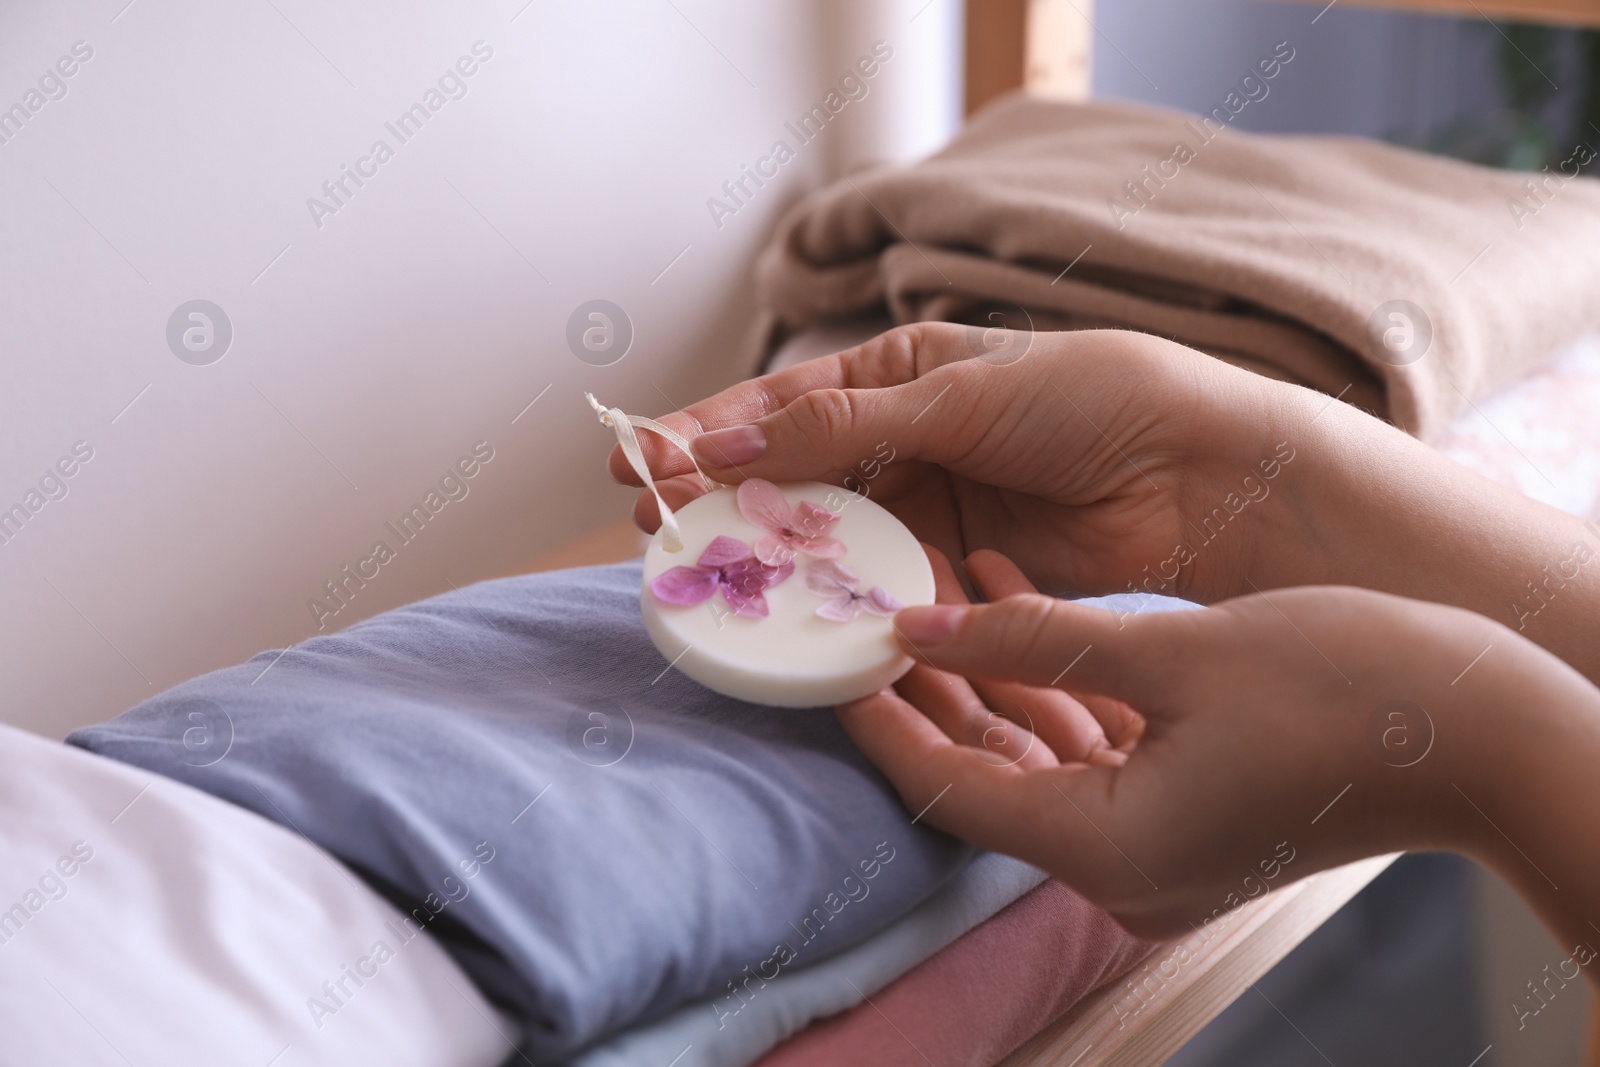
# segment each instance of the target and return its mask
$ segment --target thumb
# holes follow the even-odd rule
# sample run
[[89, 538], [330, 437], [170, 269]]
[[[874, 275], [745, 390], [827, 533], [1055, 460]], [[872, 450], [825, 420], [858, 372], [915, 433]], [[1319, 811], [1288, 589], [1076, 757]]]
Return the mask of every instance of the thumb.
[[939, 669], [972, 678], [1018, 681], [1027, 684], [1104, 695], [1126, 702], [1142, 713], [1158, 709], [1172, 689], [1172, 680], [1196, 643], [1199, 611], [1127, 615], [1036, 594], [1016, 594], [987, 605], [938, 605], [903, 609], [894, 619], [897, 636], [908, 654]]
[[961, 449], [952, 445], [951, 420], [938, 418], [937, 402], [954, 402], [942, 393], [953, 388], [952, 368], [943, 368], [924, 377], [900, 385], [861, 389], [826, 388], [805, 392], [781, 409], [753, 423], [717, 429], [696, 437], [692, 444], [697, 457], [725, 482], [757, 477], [773, 480], [821, 479], [850, 471], [864, 463], [913, 458], [937, 462], [960, 454]]

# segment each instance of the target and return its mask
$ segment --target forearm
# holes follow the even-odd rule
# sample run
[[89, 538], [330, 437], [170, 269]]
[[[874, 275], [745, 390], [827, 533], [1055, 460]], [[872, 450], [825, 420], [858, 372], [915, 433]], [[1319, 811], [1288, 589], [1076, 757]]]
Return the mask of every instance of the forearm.
[[[1570, 983], [1582, 972], [1592, 990], [1600, 989], [1600, 876], [1600, 746], [1600, 691], [1551, 657], [1508, 636], [1503, 661], [1476, 681], [1484, 699], [1470, 721], [1457, 722], [1450, 742], [1440, 733], [1444, 766], [1435, 789], [1440, 818], [1454, 827], [1454, 846], [1495, 870], [1531, 905], [1563, 949], [1563, 960], [1550, 960], [1551, 973]], [[1546, 975], [1529, 975], [1537, 985]]]
[[1556, 654], [1595, 683], [1600, 678], [1600, 527], [1539, 503], [1457, 465], [1428, 446], [1353, 409], [1335, 403], [1305, 428], [1301, 463], [1280, 528], [1268, 534], [1284, 541], [1273, 552], [1261, 552], [1253, 580], [1260, 588], [1324, 582], [1353, 585], [1463, 607], [1497, 621]]

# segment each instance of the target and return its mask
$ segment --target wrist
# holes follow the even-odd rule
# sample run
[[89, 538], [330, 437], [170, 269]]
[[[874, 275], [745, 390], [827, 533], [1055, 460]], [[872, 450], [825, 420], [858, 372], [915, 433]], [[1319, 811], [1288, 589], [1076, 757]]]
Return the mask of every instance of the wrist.
[[[1329, 449], [1322, 446], [1317, 415], [1331, 399], [1313, 391], [1239, 372], [1237, 377], [1206, 382], [1194, 401], [1196, 408], [1221, 410], [1221, 418], [1195, 432], [1199, 450], [1197, 469], [1206, 472], [1187, 486], [1179, 509], [1184, 520], [1180, 535], [1199, 561], [1186, 585], [1180, 580], [1180, 596], [1209, 604], [1269, 588], [1309, 584], [1341, 584], [1329, 578], [1319, 582], [1304, 578], [1315, 555], [1308, 550], [1308, 538], [1319, 526], [1317, 515], [1328, 502], [1323, 498]], [[1216, 407], [1216, 394], [1232, 391], [1234, 396]]]
[[1589, 923], [1600, 916], [1600, 861], [1591, 845], [1600, 835], [1600, 783], [1593, 770], [1600, 765], [1600, 691], [1550, 653], [1502, 628], [1489, 653], [1474, 669], [1473, 691], [1449, 727], [1453, 740], [1441, 746], [1441, 761], [1434, 782], [1434, 808], [1441, 839], [1438, 845], [1465, 853], [1497, 872], [1524, 897], [1564, 947], [1586, 942], [1600, 947], [1600, 932]]
[[1591, 639], [1594, 618], [1600, 610], [1600, 525], [1584, 522], [1464, 468], [1418, 440], [1345, 405], [1334, 405], [1310, 427], [1301, 483], [1312, 503], [1302, 503], [1301, 545], [1279, 572], [1266, 577], [1275, 584], [1321, 582], [1354, 585], [1412, 598], [1465, 608], [1503, 625], [1556, 654], [1593, 681], [1600, 682], [1600, 645]]

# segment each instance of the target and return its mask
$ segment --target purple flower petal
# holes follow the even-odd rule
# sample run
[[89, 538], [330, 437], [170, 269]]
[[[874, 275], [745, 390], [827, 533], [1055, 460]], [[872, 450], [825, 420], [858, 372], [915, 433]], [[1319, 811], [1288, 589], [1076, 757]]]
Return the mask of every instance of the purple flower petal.
[[861, 609], [861, 605], [865, 603], [864, 599], [846, 593], [825, 603], [816, 610], [816, 615], [823, 618], [839, 622], [848, 622], [856, 618]]
[[884, 616], [889, 616], [903, 609], [905, 605], [887, 591], [880, 587], [874, 587], [866, 595], [863, 601], [865, 607], [876, 614]]
[[807, 590], [819, 596], [834, 597], [841, 593], [854, 593], [859, 580], [858, 576], [843, 566], [830, 560], [810, 563], [806, 569], [805, 582]]
[[767, 582], [767, 587], [771, 588], [781, 583], [793, 574], [795, 570], [795, 564], [791, 560], [776, 567], [768, 567], [771, 574]]
[[746, 520], [770, 534], [782, 535], [791, 524], [791, 509], [782, 491], [771, 482], [763, 479], [750, 479], [741, 484], [737, 491], [737, 502], [740, 512]]
[[656, 598], [667, 603], [684, 606], [701, 603], [712, 597], [718, 588], [719, 577], [716, 571], [699, 567], [677, 566], [664, 572], [651, 582], [651, 589]]
[[723, 597], [735, 614], [745, 617], [762, 618], [768, 616], [770, 608], [760, 587], [752, 590], [747, 587], [742, 590], [730, 584], [724, 584], [722, 588]]
[[699, 558], [699, 566], [714, 569], [723, 568], [750, 555], [750, 547], [743, 542], [729, 536], [718, 536], [707, 547]]
[[721, 568], [720, 581], [725, 588], [733, 588], [747, 595], [758, 593], [766, 588], [772, 575], [776, 572], [776, 568], [768, 567], [749, 555]]

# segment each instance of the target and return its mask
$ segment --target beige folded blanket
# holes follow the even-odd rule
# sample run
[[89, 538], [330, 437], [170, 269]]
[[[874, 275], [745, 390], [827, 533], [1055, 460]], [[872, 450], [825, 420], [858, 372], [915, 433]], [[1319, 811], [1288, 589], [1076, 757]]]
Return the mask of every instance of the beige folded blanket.
[[[758, 288], [771, 325], [782, 332], [886, 305], [899, 322], [940, 319], [981, 323], [999, 308], [1010, 326], [1031, 321], [1034, 329], [1128, 328], [1165, 336], [1255, 370], [1339, 395], [1426, 439], [1478, 396], [1524, 373], [1587, 330], [1600, 326], [1600, 184], [1586, 177], [1496, 171], [1354, 138], [1252, 135], [1177, 113], [1101, 103], [1073, 105], [1012, 96], [982, 111], [944, 152], [911, 167], [874, 170], [818, 191], [791, 210], [758, 265]], [[1563, 169], [1576, 174], [1595, 154], [1583, 145]]]

